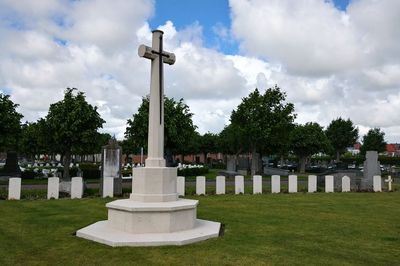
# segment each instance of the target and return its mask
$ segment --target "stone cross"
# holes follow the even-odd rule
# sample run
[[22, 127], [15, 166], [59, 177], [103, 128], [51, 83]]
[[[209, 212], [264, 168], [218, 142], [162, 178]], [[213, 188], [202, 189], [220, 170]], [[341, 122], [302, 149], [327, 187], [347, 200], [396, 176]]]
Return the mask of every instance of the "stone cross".
[[388, 191], [392, 191], [392, 182], [394, 181], [390, 175], [389, 175], [387, 179], [384, 181], [388, 183]]
[[146, 160], [146, 166], [151, 167], [165, 167], [165, 159], [163, 158], [164, 142], [164, 113], [163, 70], [163, 62], [171, 65], [175, 63], [175, 54], [167, 52], [163, 50], [163, 32], [159, 30], [154, 30], [152, 38], [152, 48], [144, 45], [140, 45], [138, 51], [139, 56], [144, 58], [151, 59], [151, 74], [149, 119], [148, 142], [148, 157]]

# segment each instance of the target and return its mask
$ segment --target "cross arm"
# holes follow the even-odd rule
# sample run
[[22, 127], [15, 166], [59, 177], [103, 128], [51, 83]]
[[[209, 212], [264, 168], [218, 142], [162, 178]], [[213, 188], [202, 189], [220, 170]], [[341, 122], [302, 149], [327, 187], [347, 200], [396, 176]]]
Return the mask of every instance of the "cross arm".
[[[155, 52], [152, 48], [145, 45], [140, 45], [138, 51], [139, 56], [142, 57], [149, 59], [155, 59], [158, 55], [159, 57], [160, 53], [156, 51]], [[162, 57], [163, 55], [163, 62], [169, 64], [169, 65], [173, 65], [175, 62], [176, 61], [175, 54], [163, 51], [161, 55]]]

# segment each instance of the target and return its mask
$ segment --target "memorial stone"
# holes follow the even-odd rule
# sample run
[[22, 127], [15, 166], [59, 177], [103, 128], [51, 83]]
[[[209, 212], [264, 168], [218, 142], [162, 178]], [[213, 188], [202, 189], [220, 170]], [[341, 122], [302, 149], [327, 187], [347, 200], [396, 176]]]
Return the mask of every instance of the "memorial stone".
[[75, 199], [76, 198], [81, 199], [83, 195], [83, 182], [82, 177], [72, 177], [71, 180], [71, 199]]
[[364, 190], [368, 190], [372, 191], [373, 189], [373, 176], [377, 175], [381, 175], [380, 164], [378, 160], [378, 155], [377, 151], [367, 151], [366, 154], [366, 160], [364, 161], [363, 174], [363, 178], [361, 182], [361, 188]]
[[240, 175], [236, 175], [235, 178], [235, 194], [242, 194], [240, 193], [244, 194], [244, 176]]
[[280, 193], [280, 176], [278, 175], [272, 175], [271, 178], [271, 192], [274, 193]]
[[103, 187], [102, 194], [103, 198], [107, 197], [111, 197], [111, 199], [114, 195], [114, 178], [111, 176], [106, 176], [104, 177], [103, 178]]
[[185, 177], [183, 176], [178, 176], [177, 179], [177, 192], [179, 196], [185, 196]]
[[262, 192], [262, 176], [260, 175], [254, 175], [253, 178], [253, 194], [261, 194]]
[[308, 178], [308, 191], [309, 193], [313, 193], [317, 191], [317, 176], [315, 175], [309, 175]]
[[[103, 185], [100, 190], [104, 189], [105, 181], [107, 177], [113, 178], [113, 195], [111, 196], [109, 192], [105, 193], [112, 198], [114, 194], [115, 195], [122, 195], [122, 187], [121, 168], [121, 164], [122, 150], [117, 141], [114, 137], [109, 140], [108, 145], [102, 147], [102, 177], [103, 179], [101, 183]], [[103, 196], [106, 195], [102, 192]]]
[[59, 197], [59, 177], [52, 177], [48, 178], [48, 186], [47, 195], [47, 199], [52, 199], [50, 198], [58, 199]]
[[381, 182], [382, 183], [381, 177], [380, 175], [377, 175], [373, 176], [373, 191], [376, 192], [382, 192], [382, 186]]
[[226, 193], [225, 188], [226, 187], [225, 182], [225, 176], [217, 176], [216, 179], [216, 193], [217, 195], [224, 194]]
[[291, 193], [297, 193], [297, 175], [289, 175], [288, 180], [288, 192]]
[[350, 177], [346, 176], [343, 176], [342, 179], [342, 192], [350, 192], [351, 188], [350, 190], [351, 187], [350, 186]]
[[325, 191], [326, 193], [333, 192], [334, 192], [334, 177], [332, 175], [329, 175], [325, 176]]
[[21, 194], [21, 178], [17, 177], [10, 177], [9, 180], [9, 184], [8, 199], [11, 200], [20, 200]]
[[205, 176], [197, 176], [196, 179], [196, 194], [199, 195], [205, 195], [206, 191], [206, 183]]

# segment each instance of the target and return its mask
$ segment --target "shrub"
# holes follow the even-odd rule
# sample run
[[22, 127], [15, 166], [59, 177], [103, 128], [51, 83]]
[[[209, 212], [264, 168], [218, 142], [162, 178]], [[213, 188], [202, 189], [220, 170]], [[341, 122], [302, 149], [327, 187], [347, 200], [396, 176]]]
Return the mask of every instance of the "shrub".
[[34, 179], [37, 175], [38, 177], [38, 174], [34, 172], [34, 171], [30, 169], [31, 170], [26, 170], [22, 172], [21, 173], [21, 178], [24, 179]]
[[196, 176], [200, 175], [207, 174], [209, 171], [208, 167], [197, 167], [195, 168], [186, 168], [178, 169], [178, 176]]

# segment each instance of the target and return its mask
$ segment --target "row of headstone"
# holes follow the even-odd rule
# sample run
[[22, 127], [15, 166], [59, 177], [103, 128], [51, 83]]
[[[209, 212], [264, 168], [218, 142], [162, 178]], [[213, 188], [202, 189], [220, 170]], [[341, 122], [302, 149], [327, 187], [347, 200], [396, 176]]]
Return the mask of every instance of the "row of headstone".
[[[20, 200], [21, 194], [21, 178], [9, 178], [9, 190], [8, 199]], [[50, 177], [48, 180], [47, 199], [52, 199], [50, 198], [59, 199], [60, 181], [59, 177]], [[70, 193], [72, 199], [77, 198], [82, 198], [84, 185], [82, 177], [73, 177], [71, 180], [71, 188]], [[103, 186], [102, 197], [114, 197], [114, 177], [103, 177]], [[205, 176], [196, 176], [196, 195], [206, 195], [206, 180]], [[225, 176], [216, 176], [216, 194], [220, 195], [226, 193]], [[273, 175], [271, 178], [271, 193], [281, 193], [281, 181], [279, 175]], [[244, 176], [238, 174], [235, 178], [235, 194], [244, 194]], [[253, 194], [258, 194], [262, 193], [262, 176], [256, 174], [253, 178]], [[288, 193], [294, 193], [298, 192], [297, 175], [290, 175], [288, 179]], [[317, 191], [317, 177], [314, 175], [308, 175], [308, 192], [312, 193]], [[185, 177], [181, 176], [177, 176], [177, 191], [178, 195], [183, 196], [185, 195]], [[334, 192], [334, 177], [329, 175], [325, 177], [325, 192]], [[376, 192], [381, 192], [382, 190], [381, 176], [373, 176], [373, 190]], [[347, 175], [342, 178], [342, 192], [350, 192], [350, 179]]]
[[[196, 176], [196, 195], [206, 195], [206, 180], [205, 176]], [[271, 175], [271, 193], [281, 193], [281, 177], [278, 175]], [[218, 195], [226, 193], [225, 176], [216, 176], [216, 194]], [[298, 188], [297, 175], [289, 175], [288, 180], [288, 193], [298, 193]], [[238, 174], [235, 178], [235, 194], [244, 194], [244, 176]], [[253, 194], [258, 194], [262, 193], [262, 176], [258, 175], [253, 175]], [[311, 193], [317, 192], [317, 176], [313, 175], [308, 175], [308, 192]], [[328, 193], [334, 192], [334, 177], [328, 174], [325, 178], [325, 192]], [[183, 196], [185, 195], [185, 177], [181, 176], [177, 176], [177, 191], [178, 195]], [[376, 192], [382, 192], [381, 176], [374, 176], [373, 181], [373, 190]], [[342, 192], [350, 192], [350, 178], [347, 176], [343, 176], [342, 181]]]

